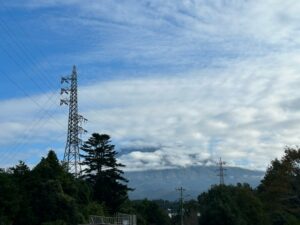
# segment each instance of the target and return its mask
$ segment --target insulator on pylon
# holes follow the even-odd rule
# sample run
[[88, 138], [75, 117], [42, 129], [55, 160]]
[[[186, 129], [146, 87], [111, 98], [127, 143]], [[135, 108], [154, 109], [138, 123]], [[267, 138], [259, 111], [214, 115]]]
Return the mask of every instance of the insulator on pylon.
[[61, 84], [65, 83], [69, 83], [70, 78], [68, 77], [62, 77], [61, 80]]
[[84, 122], [84, 123], [88, 121], [88, 120], [81, 115], [78, 115], [78, 119], [80, 122]]
[[82, 139], [81, 138], [77, 138], [78, 143], [82, 143]]
[[81, 127], [79, 127], [79, 132], [82, 133], [87, 133], [88, 131]]
[[61, 99], [60, 101], [60, 105], [68, 105], [69, 104], [69, 100], [65, 99]]
[[60, 93], [61, 95], [65, 94], [69, 94], [69, 92], [70, 90], [65, 88], [61, 88], [61, 92]]

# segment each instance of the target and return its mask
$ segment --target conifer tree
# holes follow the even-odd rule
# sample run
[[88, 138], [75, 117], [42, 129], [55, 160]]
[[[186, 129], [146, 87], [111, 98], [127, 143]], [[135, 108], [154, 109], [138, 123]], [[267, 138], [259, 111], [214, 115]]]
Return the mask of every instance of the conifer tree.
[[265, 176], [258, 187], [258, 195], [262, 200], [268, 212], [270, 218], [273, 224], [300, 224], [300, 148], [298, 147], [294, 148], [286, 147], [284, 156], [280, 159], [276, 159], [271, 162], [271, 164], [267, 170]]
[[84, 144], [81, 149], [85, 154], [80, 155], [83, 159], [82, 166], [84, 167], [83, 172], [83, 177], [92, 185], [94, 193], [94, 199], [100, 203], [104, 203], [107, 207], [113, 213], [117, 212], [121, 206], [128, 198], [127, 192], [131, 190], [127, 185], [128, 180], [123, 177], [124, 172], [120, 169], [126, 165], [118, 163], [116, 157], [117, 153], [114, 148], [116, 147], [111, 144], [110, 136], [106, 134], [102, 134], [94, 133]]

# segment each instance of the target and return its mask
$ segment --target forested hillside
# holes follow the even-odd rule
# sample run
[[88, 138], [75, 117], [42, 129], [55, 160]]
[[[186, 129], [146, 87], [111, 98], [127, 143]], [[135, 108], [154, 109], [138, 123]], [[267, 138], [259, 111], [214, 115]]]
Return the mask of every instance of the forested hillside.
[[[219, 177], [217, 176], [218, 166], [192, 166], [190, 167], [180, 167], [171, 169], [167, 169], [125, 172], [125, 176], [129, 181], [129, 186], [134, 187], [135, 191], [129, 192], [129, 197], [132, 199], [139, 199], [143, 198], [154, 199], [163, 199], [173, 201], [178, 200], [178, 193], [175, 188], [183, 186], [186, 190], [186, 194], [189, 194], [188, 199], [192, 198], [196, 199], [199, 194], [200, 193], [208, 190], [211, 186], [219, 183]], [[248, 183], [251, 187], [256, 188], [259, 184], [265, 173], [262, 171], [257, 171], [234, 167], [226, 167], [225, 183], [227, 184]]]

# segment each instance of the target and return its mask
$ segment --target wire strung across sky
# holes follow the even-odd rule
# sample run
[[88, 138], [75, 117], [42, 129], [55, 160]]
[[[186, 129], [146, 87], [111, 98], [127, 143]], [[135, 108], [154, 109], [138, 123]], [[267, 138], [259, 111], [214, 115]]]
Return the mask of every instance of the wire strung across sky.
[[[8, 57], [18, 68], [33, 84], [33, 85], [43, 93], [48, 92], [52, 89], [57, 90], [56, 86], [52, 83], [47, 74], [40, 65], [34, 58], [30, 53], [31, 52], [23, 43], [18, 41], [13, 32], [2, 18], [0, 18], [0, 27], [7, 36], [5, 38], [5, 42], [9, 48], [8, 50], [0, 44], [0, 46], [3, 51]], [[56, 122], [61, 127], [65, 128], [66, 127], [63, 125], [54, 117], [55, 111], [50, 112], [54, 105], [58, 107], [58, 99], [53, 98], [59, 94], [54, 91], [48, 96], [44, 103], [41, 103], [32, 97], [30, 95], [21, 85], [12, 78], [12, 76], [0, 70], [0, 72], [3, 76], [27, 97], [40, 109], [35, 120], [31, 122], [31, 125], [24, 130], [23, 134], [20, 139], [16, 141], [14, 145], [5, 151], [2, 155], [1, 159], [7, 161], [14, 158], [20, 148], [31, 139], [32, 135], [32, 131], [36, 129], [40, 129], [46, 124], [44, 120], [48, 118]], [[23, 28], [16, 23], [20, 31], [25, 32]], [[37, 81], [40, 80], [42, 84], [46, 86], [45, 88]], [[25, 70], [23, 64], [30, 72]], [[29, 74], [33, 74], [36, 76], [34, 78]], [[4, 5], [1, 0], [0, 4]], [[48, 63], [46, 59], [45, 62]], [[43, 57], [39, 57], [40, 59]]]

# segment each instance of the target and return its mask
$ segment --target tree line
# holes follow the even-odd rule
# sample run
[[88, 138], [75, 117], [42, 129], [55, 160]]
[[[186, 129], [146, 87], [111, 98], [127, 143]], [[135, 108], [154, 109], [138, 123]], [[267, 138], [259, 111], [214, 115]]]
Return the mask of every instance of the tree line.
[[[172, 202], [161, 200], [151, 201], [146, 199], [131, 201], [128, 197], [128, 192], [133, 191], [133, 187], [128, 187], [128, 181], [124, 176], [123, 170], [124, 166], [117, 161], [117, 153], [109, 135], [95, 133], [82, 146], [81, 153], [83, 173], [81, 177], [75, 177], [69, 173], [65, 164], [59, 161], [53, 149], [36, 166], [31, 169], [22, 161], [14, 167], [0, 170], [0, 225], [70, 225], [84, 223], [88, 223], [89, 215], [101, 215], [109, 216], [119, 212], [137, 215], [138, 225], [175, 225], [180, 224], [179, 209], [179, 202]], [[300, 148], [286, 148], [284, 156], [280, 159], [276, 159], [272, 161], [258, 187], [254, 189], [247, 184], [225, 185], [214, 185], [206, 192], [200, 194], [197, 199], [184, 203], [184, 223], [190, 225], [300, 225]]]
[[[81, 153], [83, 171], [82, 176], [76, 178], [68, 172], [67, 166], [59, 161], [54, 151], [49, 151], [47, 157], [43, 158], [34, 168], [30, 169], [24, 162], [20, 161], [18, 165], [7, 169], [0, 169], [0, 225], [73, 225], [83, 223], [88, 223], [90, 215], [111, 216], [118, 212], [134, 214], [138, 215], [138, 224], [165, 224], [168, 219], [167, 215], [158, 205], [147, 200], [139, 201], [130, 201], [128, 198], [128, 192], [134, 190], [127, 185], [128, 181], [123, 175], [122, 168], [125, 166], [117, 162], [116, 155], [115, 146], [111, 144], [110, 136], [105, 134], [99, 134], [95, 133], [83, 144]], [[154, 213], [153, 219], [148, 212]]]
[[[196, 204], [192, 204], [199, 214], [199, 216], [194, 224], [205, 225], [294, 225], [300, 225], [300, 148], [294, 148], [286, 147], [284, 156], [280, 159], [276, 159], [272, 161], [260, 183], [257, 188], [253, 189], [249, 184], [223, 185], [217, 185], [213, 186], [206, 192], [199, 195]], [[190, 203], [187, 203], [187, 208], [190, 208]], [[188, 214], [185, 219], [189, 219]]]

